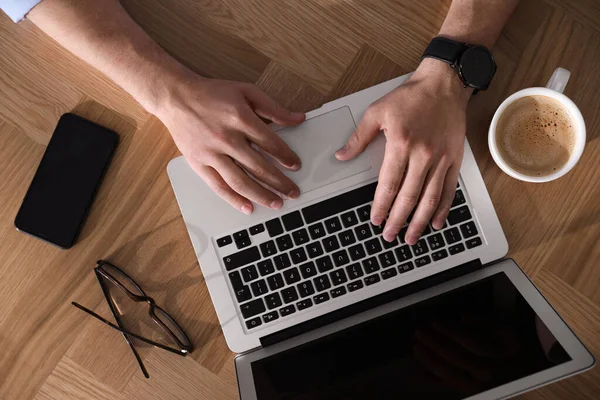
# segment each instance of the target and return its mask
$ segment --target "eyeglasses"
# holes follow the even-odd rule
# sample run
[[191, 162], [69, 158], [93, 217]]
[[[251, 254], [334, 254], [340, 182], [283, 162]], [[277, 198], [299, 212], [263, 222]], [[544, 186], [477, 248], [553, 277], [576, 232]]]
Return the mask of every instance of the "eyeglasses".
[[[145, 377], [149, 379], [149, 375], [132, 341], [133, 338], [179, 355], [184, 356], [193, 351], [193, 345], [181, 327], [168, 313], [158, 306], [152, 298], [147, 296], [140, 286], [122, 270], [107, 261], [99, 260], [94, 271], [110, 309], [118, 325], [116, 325], [89, 309], [75, 302], [72, 305], [89, 314], [116, 330], [122, 333], [135, 356], [140, 367]], [[118, 307], [114, 298], [102, 278], [111, 283], [133, 301], [138, 303], [145, 302], [149, 304], [149, 316], [163, 331], [177, 347], [171, 347], [151, 340], [125, 329], [119, 316]]]

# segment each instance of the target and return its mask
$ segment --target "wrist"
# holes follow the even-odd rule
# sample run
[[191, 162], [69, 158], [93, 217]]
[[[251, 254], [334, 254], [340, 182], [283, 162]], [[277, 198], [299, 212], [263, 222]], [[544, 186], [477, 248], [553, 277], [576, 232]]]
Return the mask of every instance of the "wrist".
[[429, 87], [435, 95], [440, 95], [454, 99], [466, 105], [473, 93], [473, 89], [464, 86], [457, 73], [448, 63], [432, 58], [424, 58], [417, 69], [413, 74], [410, 80], [419, 80]]

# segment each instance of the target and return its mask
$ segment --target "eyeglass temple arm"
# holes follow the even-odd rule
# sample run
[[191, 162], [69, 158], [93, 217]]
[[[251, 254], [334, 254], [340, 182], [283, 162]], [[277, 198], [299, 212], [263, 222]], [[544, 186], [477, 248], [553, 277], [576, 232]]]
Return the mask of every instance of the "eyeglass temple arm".
[[163, 349], [178, 355], [183, 356], [187, 356], [188, 351], [182, 350], [177, 350], [145, 338], [141, 336], [127, 330], [123, 329], [107, 320], [99, 315], [93, 311], [75, 302], [70, 303], [76, 307], [85, 312], [96, 318], [106, 324], [112, 328], [135, 338], [149, 344]]

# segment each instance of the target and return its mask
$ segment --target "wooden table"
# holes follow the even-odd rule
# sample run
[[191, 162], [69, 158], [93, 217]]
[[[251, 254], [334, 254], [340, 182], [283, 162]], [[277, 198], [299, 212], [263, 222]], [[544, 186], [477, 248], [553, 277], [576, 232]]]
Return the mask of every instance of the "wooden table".
[[[232, 354], [227, 348], [165, 171], [168, 161], [178, 154], [165, 127], [110, 81], [56, 45], [28, 21], [16, 25], [0, 14], [0, 278], [0, 399], [231, 399], [237, 396]], [[510, 244], [510, 255], [520, 264], [593, 353], [600, 356], [600, 105], [600, 4], [595, 0], [523, 0], [494, 49], [500, 69], [490, 90], [473, 98], [469, 112], [469, 140]], [[322, 103], [410, 71], [417, 66], [422, 50], [443, 22], [450, 0], [372, 0], [368, 1], [326, 0], [281, 1], [277, 0], [125, 0], [126, 8], [166, 49], [204, 76], [253, 82], [284, 104], [298, 110], [311, 110]], [[79, 242], [74, 248], [65, 252], [15, 231], [12, 222], [60, 114], [72, 111], [120, 132], [122, 141]], [[571, 173], [555, 182], [537, 185], [515, 181], [499, 171], [487, 150], [487, 128], [495, 108], [509, 94], [524, 87], [544, 85], [556, 66], [567, 67], [573, 74], [565, 93], [580, 106], [588, 127], [587, 147], [580, 162]], [[108, 317], [109, 312], [92, 270], [97, 258], [107, 258], [126, 269], [139, 283], [183, 324], [198, 349], [187, 359], [153, 348], [139, 348], [152, 379], [145, 380], [122, 337], [69, 305], [73, 299]], [[529, 399], [600, 399], [600, 368], [522, 396]]]

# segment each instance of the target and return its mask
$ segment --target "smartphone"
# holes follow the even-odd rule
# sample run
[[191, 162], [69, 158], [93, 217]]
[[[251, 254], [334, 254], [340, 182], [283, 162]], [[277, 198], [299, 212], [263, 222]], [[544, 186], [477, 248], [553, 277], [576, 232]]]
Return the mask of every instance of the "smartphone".
[[109, 165], [118, 143], [119, 137], [117, 133], [73, 114], [69, 113], [61, 117], [44, 154], [15, 219], [15, 226], [19, 230], [66, 249], [73, 246], [85, 221], [103, 177]]

